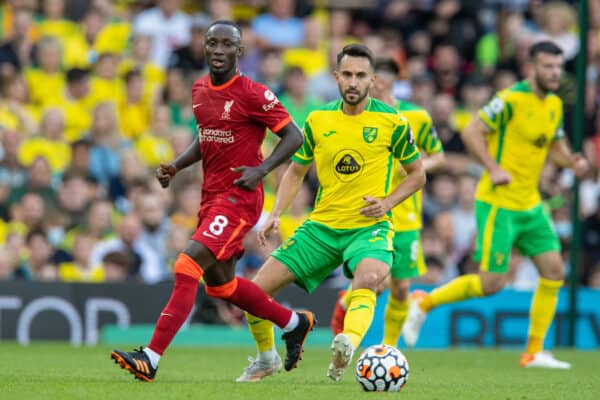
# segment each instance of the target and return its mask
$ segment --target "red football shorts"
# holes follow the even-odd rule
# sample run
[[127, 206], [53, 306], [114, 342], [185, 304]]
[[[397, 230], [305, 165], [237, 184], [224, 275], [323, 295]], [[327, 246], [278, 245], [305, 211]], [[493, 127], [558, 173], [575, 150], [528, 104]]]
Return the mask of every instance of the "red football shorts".
[[197, 228], [191, 239], [201, 243], [209, 249], [218, 261], [225, 261], [234, 257], [238, 258], [242, 256], [244, 251], [242, 240], [258, 221], [261, 215], [264, 197], [262, 187], [252, 192], [236, 188], [224, 193], [211, 193], [203, 192], [201, 208], [198, 214], [199, 220]]

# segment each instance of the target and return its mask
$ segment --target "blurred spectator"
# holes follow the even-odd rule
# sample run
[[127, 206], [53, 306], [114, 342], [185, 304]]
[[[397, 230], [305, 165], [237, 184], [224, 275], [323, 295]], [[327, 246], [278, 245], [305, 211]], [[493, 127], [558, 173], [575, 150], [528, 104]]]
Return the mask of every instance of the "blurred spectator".
[[114, 104], [105, 102], [97, 105], [93, 112], [91, 129], [88, 136], [90, 137], [92, 146], [90, 150], [90, 168], [92, 176], [101, 183], [105, 185], [119, 174], [120, 164], [120, 151], [128, 146], [128, 143], [122, 139], [118, 127], [117, 117]]
[[139, 70], [132, 70], [126, 73], [124, 81], [125, 83], [125, 95], [119, 99], [118, 104], [119, 127], [122, 135], [127, 138], [134, 140], [140, 138], [143, 133], [147, 131], [150, 125], [152, 112], [150, 93], [144, 93], [144, 82], [142, 74]]
[[38, 24], [40, 33], [43, 36], [50, 36], [56, 38], [59, 42], [62, 48], [65, 48], [68, 43], [68, 38], [78, 33], [79, 27], [77, 24], [65, 18], [65, 12], [66, 0], [46, 0], [41, 2], [42, 8], [42, 16], [41, 20]]
[[102, 259], [102, 266], [105, 282], [114, 283], [123, 282], [127, 280], [131, 277], [131, 270], [135, 267], [135, 263], [132, 257], [126, 252], [113, 251], [106, 254]]
[[33, 24], [31, 11], [24, 9], [19, 9], [14, 11], [10, 35], [8, 40], [0, 46], [0, 77], [7, 77], [21, 71], [22, 68], [29, 67], [31, 63], [33, 43], [30, 33]]
[[68, 143], [65, 142], [64, 133], [65, 121], [63, 112], [57, 108], [49, 108], [44, 113], [40, 126], [40, 131], [41, 135], [30, 138], [23, 141], [19, 149], [18, 154], [19, 160], [23, 165], [28, 166], [32, 164], [34, 160], [40, 157], [47, 159], [51, 167], [53, 173], [61, 174], [67, 168], [71, 161], [71, 149]]
[[584, 220], [582, 226], [582, 234], [584, 274], [583, 273], [584, 282], [590, 283], [592, 272], [597, 271], [600, 263], [600, 208], [597, 208], [595, 213]]
[[55, 206], [57, 202], [56, 194], [52, 186], [52, 172], [48, 160], [43, 157], [36, 157], [28, 168], [28, 180], [19, 186], [14, 188], [10, 193], [8, 201], [8, 205], [10, 206], [21, 201], [21, 200], [26, 193], [36, 193], [40, 195], [48, 206]]
[[18, 160], [17, 154], [21, 138], [17, 132], [10, 130], [0, 130], [1, 142], [1, 150], [2, 156], [0, 160], [0, 203], [2, 210], [0, 217], [7, 217], [7, 211], [5, 207], [9, 196], [13, 190], [24, 185], [27, 179], [27, 173]]
[[263, 52], [261, 61], [260, 62], [260, 74], [258, 78], [258, 81], [266, 86], [277, 95], [279, 96], [283, 89], [283, 62], [280, 51], [272, 48]]
[[58, 191], [58, 196], [59, 202], [58, 209], [68, 216], [67, 229], [70, 229], [76, 226], [82, 225], [85, 221], [89, 204], [92, 199], [89, 184], [85, 176], [70, 172], [66, 172], [62, 178], [62, 182]]
[[171, 221], [173, 225], [177, 225], [189, 231], [195, 230], [198, 222], [198, 209], [200, 205], [201, 197], [201, 187], [199, 183], [192, 181], [183, 185], [182, 189], [175, 192], [175, 200], [176, 204], [175, 209], [171, 216]]
[[105, 256], [112, 252], [123, 252], [133, 259], [132, 267], [129, 271], [129, 276], [147, 283], [156, 283], [163, 279], [166, 271], [161, 268], [157, 254], [154, 249], [150, 247], [141, 240], [142, 228], [140, 219], [136, 214], [130, 213], [123, 216], [117, 230], [117, 235], [115, 238], [102, 241], [95, 245], [90, 257], [89, 265], [100, 265]]
[[68, 171], [84, 177], [91, 183], [97, 183], [97, 181], [90, 173], [90, 156], [91, 142], [87, 139], [81, 139], [71, 144], [72, 160], [70, 167]]
[[541, 33], [535, 37], [534, 41], [550, 40], [555, 42], [563, 50], [564, 54], [565, 60], [569, 60], [574, 59], [579, 49], [579, 41], [576, 32], [576, 14], [574, 9], [570, 5], [563, 1], [552, 1], [544, 4], [543, 8], [541, 22]]
[[460, 106], [455, 109], [452, 118], [452, 124], [458, 132], [462, 132], [470, 120], [476, 115], [478, 110], [485, 105], [487, 101], [491, 98], [492, 92], [491, 88], [480, 76], [473, 75], [466, 80], [461, 90], [460, 97], [461, 101]]
[[134, 19], [134, 33], [151, 36], [153, 45], [152, 52], [152, 59], [155, 63], [163, 68], [167, 66], [170, 53], [177, 48], [187, 45], [190, 40], [190, 29], [191, 21], [189, 16], [180, 10], [181, 4], [181, 0], [157, 0], [157, 6], [142, 12]]
[[169, 107], [171, 124], [185, 127], [188, 131], [188, 135], [196, 131], [196, 120], [193, 111], [191, 97], [188, 92], [188, 86], [180, 69], [173, 68], [168, 70], [166, 84], [163, 89], [162, 96], [163, 103]]
[[294, 13], [296, 4], [295, 0], [271, 0], [268, 5], [268, 12], [260, 15], [255, 18], [252, 23], [252, 27], [258, 38], [258, 44], [263, 48], [276, 48], [281, 50], [293, 47], [299, 47], [302, 43], [304, 35], [304, 27], [301, 19], [294, 16]]
[[27, 85], [23, 77], [17, 74], [5, 77], [2, 81], [2, 95], [0, 98], [0, 125], [6, 128], [19, 132], [21, 136], [26, 137], [30, 136], [37, 132], [38, 128], [37, 124], [39, 117], [39, 108], [30, 103]]
[[184, 251], [186, 246], [188, 245], [189, 239], [195, 227], [190, 230], [180, 225], [173, 223], [171, 226], [167, 241], [166, 248], [166, 262], [168, 269], [172, 272], [174, 264], [180, 253]]
[[93, 98], [94, 102], [111, 102], [117, 105], [124, 95], [125, 89], [124, 91], [123, 82], [118, 78], [117, 71], [118, 66], [117, 61], [117, 55], [112, 53], [103, 53], [98, 56], [96, 63], [94, 65], [94, 75], [91, 80], [91, 93], [93, 93]]
[[149, 167], [154, 168], [158, 167], [162, 163], [167, 163], [174, 159], [174, 154], [169, 139], [171, 114], [168, 106], [160, 105], [154, 111], [152, 125], [135, 143], [135, 149], [139, 157], [144, 164]]
[[434, 175], [428, 189], [431, 195], [426, 196], [424, 202], [423, 211], [430, 219], [442, 212], [450, 211], [455, 205], [457, 197], [457, 189], [454, 178], [451, 174], [441, 172]]
[[125, 75], [129, 72], [135, 70], [140, 71], [142, 75], [144, 84], [144, 92], [153, 95], [157, 89], [163, 85], [165, 80], [165, 73], [163, 67], [156, 64], [150, 58], [152, 46], [152, 37], [147, 35], [137, 34], [132, 37], [132, 46], [131, 57], [123, 60], [119, 66], [120, 75]]
[[304, 19], [304, 39], [301, 47], [287, 49], [283, 54], [284, 65], [288, 67], [293, 66], [299, 66], [307, 77], [311, 77], [328, 69], [328, 60], [326, 48], [323, 47], [323, 28], [320, 20], [314, 17]]
[[54, 281], [58, 279], [57, 267], [52, 262], [53, 249], [44, 231], [39, 229], [36, 229], [29, 232], [26, 237], [27, 255], [25, 262], [25, 267], [28, 272], [30, 279], [42, 281]]
[[284, 73], [284, 92], [279, 98], [281, 103], [288, 111], [297, 124], [302, 127], [309, 113], [323, 104], [306, 92], [307, 86], [307, 81], [304, 71], [299, 67], [291, 67]]
[[13, 216], [14, 219], [24, 224], [27, 229], [31, 231], [42, 226], [44, 222], [44, 219], [47, 215], [46, 206], [43, 199], [39, 194], [33, 192], [29, 192], [24, 194], [18, 205], [14, 205], [15, 209]]
[[311, 77], [308, 83], [307, 93], [312, 96], [326, 103], [338, 99], [340, 96], [338, 86], [333, 74], [337, 67], [337, 55], [344, 46], [344, 42], [341, 40], [335, 40], [331, 39], [329, 43], [328, 56], [328, 70], [317, 74]]
[[105, 6], [96, 0], [100, 7], [93, 5], [87, 10], [81, 21], [81, 28], [77, 34], [69, 37], [65, 46], [64, 59], [64, 64], [66, 68], [78, 67], [85, 68], [89, 67], [97, 61], [99, 54], [109, 53], [116, 54], [121, 54], [127, 46], [131, 28], [128, 22], [120, 20], [113, 15], [108, 14], [110, 7]]
[[440, 92], [451, 96], [457, 99], [460, 89], [462, 76], [460, 69], [460, 56], [456, 47], [446, 43], [442, 43], [435, 46], [432, 57], [431, 66], [436, 85], [436, 89]]
[[57, 40], [51, 37], [44, 37], [38, 43], [36, 49], [36, 60], [37, 68], [29, 68], [25, 69], [24, 74], [29, 90], [29, 98], [32, 103], [40, 107], [55, 103], [63, 91], [65, 86], [65, 77], [61, 68], [61, 45]]
[[60, 280], [68, 282], [103, 282], [105, 279], [103, 265], [89, 265], [91, 253], [96, 241], [95, 237], [86, 232], [80, 232], [75, 238], [72, 254], [73, 261], [64, 261], [58, 265], [58, 273]]
[[147, 171], [136, 152], [130, 152], [132, 151], [123, 153], [121, 158], [119, 174], [115, 176], [113, 176], [109, 182], [109, 193], [111, 198], [115, 203], [115, 205], [119, 211], [124, 213], [130, 211], [132, 206], [128, 198], [128, 193], [136, 182], [141, 182], [145, 183], [147, 178]]
[[423, 284], [436, 285], [436, 286], [442, 284], [444, 280], [444, 267], [440, 259], [434, 256], [425, 258], [425, 263], [427, 267], [427, 270], [425, 274], [415, 280], [415, 281]]
[[147, 192], [140, 199], [139, 215], [141, 216], [142, 230], [139, 241], [156, 251], [162, 269], [167, 270], [167, 245], [171, 229], [171, 222], [167, 215], [167, 210], [160, 196], [152, 192]]
[[450, 153], [465, 153], [466, 150], [458, 132], [457, 132], [452, 124], [452, 116], [455, 110], [455, 102], [453, 98], [446, 94], [439, 94], [433, 100], [431, 110], [431, 115], [439, 137], [442, 142], [445, 152]]
[[0, 249], [0, 281], [5, 280], [9, 280], [17, 278], [16, 272], [19, 267], [18, 258], [15, 252], [5, 246]]
[[66, 89], [61, 92], [60, 99], [53, 104], [60, 108], [63, 112], [65, 116], [65, 137], [68, 142], [74, 142], [80, 139], [87, 133], [91, 126], [92, 100], [90, 94], [90, 73], [87, 69], [73, 68], [67, 71], [66, 76]]
[[[171, 53], [168, 64], [169, 68], [175, 68], [179, 69], [187, 76], [196, 78], [206, 67], [206, 61], [204, 57], [204, 35], [206, 30], [210, 24], [210, 19], [197, 15], [192, 18], [190, 26], [190, 40], [188, 45], [179, 48]], [[246, 38], [243, 38], [244, 43], [246, 46]]]
[[244, 50], [239, 60], [239, 67], [242, 72], [254, 80], [258, 79], [262, 54], [258, 44], [258, 39], [249, 22], [241, 21], [239, 25], [242, 32], [242, 38], [244, 45]]

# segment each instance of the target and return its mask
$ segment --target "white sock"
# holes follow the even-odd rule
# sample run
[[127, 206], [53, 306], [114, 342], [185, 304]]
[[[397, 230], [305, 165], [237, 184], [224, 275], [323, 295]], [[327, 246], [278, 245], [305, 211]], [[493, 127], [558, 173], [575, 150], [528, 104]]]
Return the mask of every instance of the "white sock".
[[273, 348], [269, 350], [264, 352], [259, 352], [258, 357], [259, 360], [261, 361], [269, 364], [273, 362], [278, 356], [278, 354], [275, 348]]
[[284, 332], [289, 332], [293, 330], [297, 327], [299, 322], [299, 318], [296, 312], [293, 312], [293, 313], [288, 323], [287, 324], [283, 329]]
[[153, 368], [156, 369], [158, 365], [161, 355], [152, 350], [148, 347], [145, 347], [143, 350], [144, 352], [148, 357]]

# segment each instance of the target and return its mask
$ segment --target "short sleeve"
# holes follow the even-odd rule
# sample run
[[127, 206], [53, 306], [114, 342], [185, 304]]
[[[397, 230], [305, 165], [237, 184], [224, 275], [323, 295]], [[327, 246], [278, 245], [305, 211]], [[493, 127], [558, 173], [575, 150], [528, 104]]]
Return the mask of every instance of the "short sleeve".
[[292, 157], [292, 161], [302, 165], [306, 165], [311, 163], [314, 158], [314, 138], [308, 118], [304, 125], [303, 133], [304, 137], [304, 141], [302, 145]]
[[565, 138], [565, 134], [563, 122], [562, 109], [561, 111], [561, 115], [559, 121], [559, 122], [555, 131], [553, 140], [555, 141], [564, 139]]
[[416, 133], [416, 141], [418, 148], [422, 150], [429, 155], [437, 153], [444, 151], [443, 150], [442, 144], [438, 136], [434, 126], [431, 118], [427, 112], [423, 112], [424, 115], [418, 133]]
[[512, 117], [513, 112], [512, 110], [512, 106], [506, 94], [501, 94], [497, 95], [483, 107], [479, 110], [478, 114], [479, 118], [483, 121], [490, 131], [497, 131], [503, 126], [505, 126]]
[[408, 122], [404, 117], [400, 117], [401, 121], [396, 127], [392, 135], [391, 146], [391, 151], [394, 157], [399, 160], [403, 164], [408, 164], [419, 158], [419, 152], [417, 147]]
[[259, 84], [255, 84], [253, 88], [253, 92], [249, 103], [248, 112], [251, 118], [259, 123], [263, 124], [273, 132], [276, 133], [288, 124], [292, 119], [288, 112], [273, 92], [263, 85]]

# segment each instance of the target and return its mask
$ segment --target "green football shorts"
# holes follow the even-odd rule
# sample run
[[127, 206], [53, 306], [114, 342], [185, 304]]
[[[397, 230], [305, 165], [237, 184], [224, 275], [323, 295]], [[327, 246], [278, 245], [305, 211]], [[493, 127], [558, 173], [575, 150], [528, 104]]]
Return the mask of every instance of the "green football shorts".
[[334, 269], [343, 264], [345, 277], [352, 278], [355, 268], [360, 261], [367, 258], [377, 259], [391, 266], [393, 259], [393, 245], [392, 240], [394, 233], [389, 222], [383, 221], [370, 226], [353, 229], [333, 229], [319, 223], [307, 220], [296, 230], [294, 234], [272, 253], [273, 257], [285, 265], [296, 276], [296, 283], [310, 293], [319, 286], [321, 282], [327, 278]]
[[409, 279], [421, 276], [426, 273], [426, 265], [420, 239], [420, 230], [404, 231], [396, 232], [393, 239], [394, 251], [394, 261], [391, 270], [391, 276], [395, 279]]
[[531, 257], [547, 252], [561, 250], [560, 242], [548, 214], [541, 204], [525, 211], [515, 211], [502, 208], [477, 200], [475, 204], [476, 223], [478, 232], [474, 259], [479, 262], [481, 270], [499, 273], [504, 273], [508, 271], [511, 252], [513, 245], [517, 248], [521, 254]]

